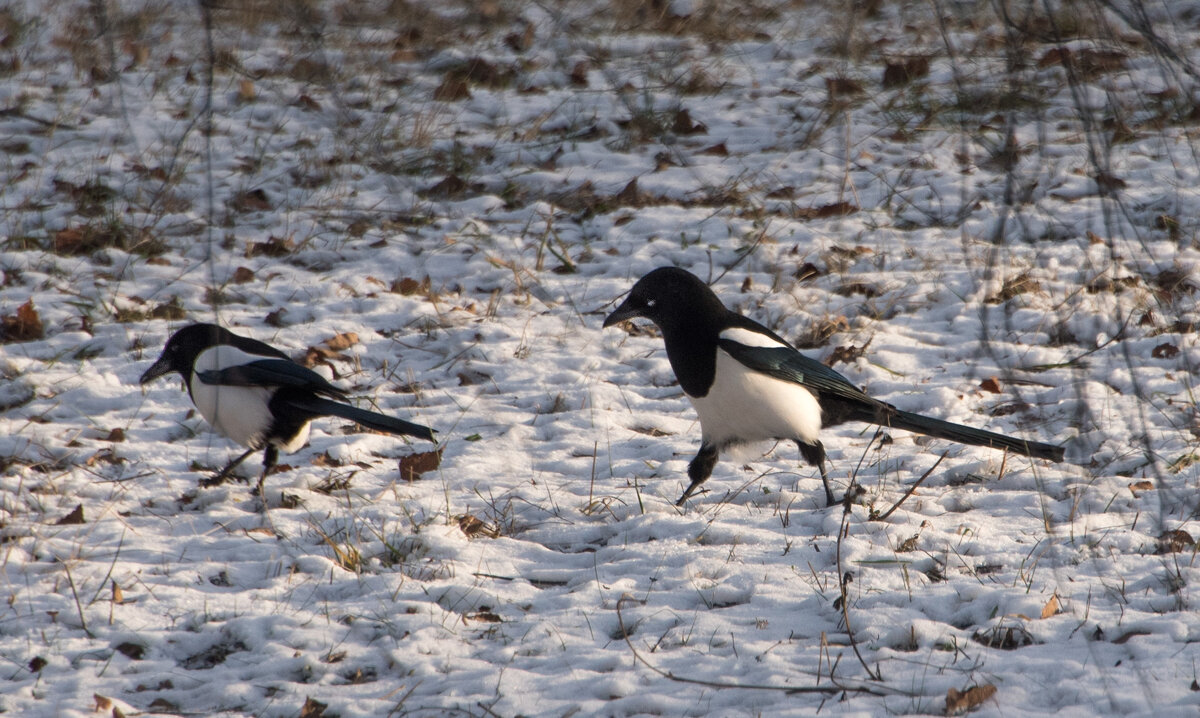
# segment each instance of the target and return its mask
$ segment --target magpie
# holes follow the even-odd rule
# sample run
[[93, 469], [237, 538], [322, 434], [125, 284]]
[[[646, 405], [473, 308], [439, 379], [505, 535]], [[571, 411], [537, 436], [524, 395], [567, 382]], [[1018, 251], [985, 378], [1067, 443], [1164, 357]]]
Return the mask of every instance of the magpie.
[[835, 370], [798, 352], [787, 341], [759, 323], [726, 308], [716, 294], [695, 275], [675, 267], [659, 267], [638, 280], [623, 303], [604, 320], [603, 328], [640, 316], [653, 322], [662, 332], [668, 359], [678, 382], [698, 414], [701, 425], [701, 447], [687, 469], [691, 482], [675, 505], [680, 506], [710, 477], [721, 450], [760, 440], [794, 440], [802, 457], [819, 470], [829, 506], [835, 503], [825, 466], [825, 450], [819, 438], [821, 427], [856, 421], [896, 428], [966, 444], [992, 447], [1059, 463], [1064, 457], [1063, 447], [1019, 439], [911, 413], [868, 396]]
[[263, 485], [280, 452], [291, 453], [302, 447], [309, 437], [311, 420], [325, 416], [341, 417], [378, 431], [436, 441], [430, 428], [348, 405], [346, 391], [333, 385], [315, 372], [289, 359], [284, 353], [266, 343], [238, 335], [213, 324], [197, 323], [181, 328], [170, 337], [158, 359], [140, 377], [141, 385], [173, 372], [181, 374], [193, 403], [213, 429], [248, 449], [202, 486], [214, 486], [223, 482], [234, 468], [259, 449], [264, 451], [263, 470], [257, 486], [257, 493], [264, 502]]

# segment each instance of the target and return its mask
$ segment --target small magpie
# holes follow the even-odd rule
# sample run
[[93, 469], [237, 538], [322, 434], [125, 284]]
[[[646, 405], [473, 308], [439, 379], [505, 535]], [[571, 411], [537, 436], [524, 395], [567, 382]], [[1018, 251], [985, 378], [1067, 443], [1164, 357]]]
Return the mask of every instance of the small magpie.
[[280, 450], [289, 454], [301, 448], [308, 439], [311, 420], [327, 415], [352, 420], [373, 430], [434, 441], [434, 433], [430, 428], [340, 403], [347, 398], [347, 393], [266, 343], [237, 335], [214, 324], [197, 323], [181, 328], [170, 337], [160, 357], [140, 376], [141, 385], [175, 371], [183, 377], [192, 403], [215, 430], [248, 449], [212, 478], [201, 483], [206, 487], [221, 484], [233, 469], [258, 449], [264, 450], [263, 470], [256, 490], [265, 503], [263, 485], [270, 468], [275, 465]]
[[669, 362], [680, 385], [699, 415], [702, 433], [701, 448], [687, 469], [691, 482], [676, 504], [681, 506], [711, 474], [721, 451], [734, 446], [761, 440], [788, 440], [796, 442], [802, 457], [820, 471], [828, 504], [835, 504], [825, 467], [825, 451], [818, 434], [822, 427], [856, 420], [910, 431], [965, 444], [993, 447], [1060, 463], [1064, 457], [1064, 448], [1037, 442], [1027, 441], [903, 411], [867, 395], [836, 371], [799, 353], [781, 337], [757, 322], [727, 309], [706, 284], [689, 272], [670, 266], [653, 270], [636, 282], [625, 301], [603, 321], [604, 328], [637, 317], [648, 319], [661, 329]]

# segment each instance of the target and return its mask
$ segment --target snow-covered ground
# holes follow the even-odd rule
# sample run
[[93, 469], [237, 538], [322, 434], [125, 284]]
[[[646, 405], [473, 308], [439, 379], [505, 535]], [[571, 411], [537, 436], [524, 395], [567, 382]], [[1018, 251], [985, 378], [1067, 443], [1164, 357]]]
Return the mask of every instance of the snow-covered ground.
[[[971, 708], [981, 715], [1195, 715], [1200, 704], [1196, 584], [1198, 259], [1200, 2], [1033, 3], [785, 1], [485, 3], [229, 3], [206, 22], [197, 2], [25, 2], [0, 6], [0, 595], [0, 711], [13, 715], [683, 715], [938, 714]], [[603, 316], [640, 275], [666, 263], [692, 269], [733, 305], [900, 408], [1069, 447], [1061, 466], [854, 424], [825, 430], [836, 491], [855, 478], [866, 492], [849, 514], [823, 507], [819, 479], [788, 444], [721, 461], [703, 493], [676, 509], [700, 430], [651, 326], [601, 330]], [[363, 405], [437, 428], [444, 454], [413, 481], [401, 469], [431, 447], [326, 419], [268, 482], [272, 508], [264, 518], [244, 482], [201, 490], [197, 483], [241, 450], [208, 430], [173, 377], [141, 388], [136, 381], [172, 331], [190, 321], [214, 321], [310, 360]]]

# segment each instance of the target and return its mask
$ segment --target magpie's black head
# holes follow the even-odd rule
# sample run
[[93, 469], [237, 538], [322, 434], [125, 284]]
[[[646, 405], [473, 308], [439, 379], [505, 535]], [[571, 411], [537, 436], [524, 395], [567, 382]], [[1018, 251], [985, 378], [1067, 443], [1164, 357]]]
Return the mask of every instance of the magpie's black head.
[[159, 358], [140, 376], [140, 383], [145, 384], [157, 378], [176, 371], [186, 378], [191, 371], [196, 357], [206, 349], [218, 344], [231, 343], [234, 336], [224, 328], [211, 324], [198, 323], [181, 328], [169, 338]]
[[603, 326], [607, 328], [619, 322], [641, 316], [652, 321], [666, 333], [690, 327], [716, 326], [728, 311], [713, 291], [696, 276], [685, 270], [674, 267], [660, 267], [643, 276], [633, 287], [625, 301], [605, 319]]

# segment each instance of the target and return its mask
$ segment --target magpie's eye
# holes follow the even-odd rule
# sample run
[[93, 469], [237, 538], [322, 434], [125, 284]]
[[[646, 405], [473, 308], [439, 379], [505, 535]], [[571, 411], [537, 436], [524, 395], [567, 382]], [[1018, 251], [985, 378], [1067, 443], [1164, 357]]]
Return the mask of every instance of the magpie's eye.
[[644, 301], [644, 305], [648, 308], [653, 308], [657, 303], [656, 299], [649, 299]]

